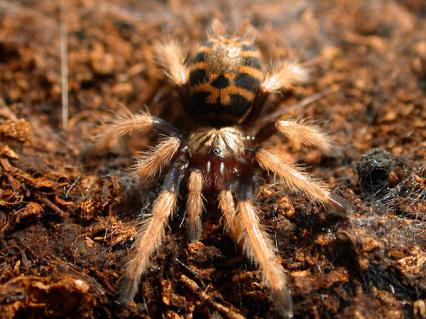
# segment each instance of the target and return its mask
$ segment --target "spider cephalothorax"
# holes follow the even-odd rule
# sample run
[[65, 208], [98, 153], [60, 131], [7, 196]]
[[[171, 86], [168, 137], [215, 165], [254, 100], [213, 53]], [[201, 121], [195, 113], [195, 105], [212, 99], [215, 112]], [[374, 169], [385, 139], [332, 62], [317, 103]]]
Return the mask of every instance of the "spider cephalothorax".
[[146, 270], [151, 256], [162, 242], [168, 220], [176, 210], [178, 194], [182, 184], [186, 184], [188, 195], [186, 206], [186, 222], [189, 240], [198, 241], [202, 231], [203, 194], [216, 194], [226, 230], [242, 246], [245, 253], [260, 267], [265, 284], [270, 288], [272, 299], [282, 317], [292, 317], [292, 301], [282, 266], [276, 260], [271, 241], [259, 223], [258, 213], [254, 202], [257, 176], [263, 169], [272, 172], [288, 187], [302, 191], [311, 199], [332, 208], [334, 212], [345, 216], [348, 212], [348, 207], [343, 200], [333, 195], [325, 184], [314, 179], [301, 170], [288, 164], [277, 154], [262, 147], [263, 142], [276, 133], [284, 134], [291, 142], [317, 147], [324, 152], [329, 152], [332, 148], [329, 138], [316, 127], [293, 120], [280, 118], [263, 126], [253, 135], [248, 134], [247, 130], [260, 114], [268, 94], [284, 89], [306, 80], [306, 73], [299, 65], [292, 63], [284, 64], [279, 70], [268, 75], [264, 74], [259, 52], [247, 32], [243, 35], [226, 36], [220, 23], [214, 22], [207, 41], [186, 64], [182, 48], [175, 42], [157, 45], [156, 50], [166, 71], [181, 96], [183, 105], [196, 121], [194, 130], [184, 134], [168, 123], [147, 113], [132, 114], [125, 112], [101, 128], [97, 146], [102, 147], [115, 137], [127, 135], [135, 131], [154, 130], [167, 136], [162, 142], [139, 158], [134, 167], [134, 172], [142, 182], [151, 178], [165, 168], [162, 190], [153, 205], [151, 217], [147, 218], [135, 244], [134, 253], [127, 266], [121, 292], [121, 301], [126, 302], [131, 301], [137, 292], [141, 276]]

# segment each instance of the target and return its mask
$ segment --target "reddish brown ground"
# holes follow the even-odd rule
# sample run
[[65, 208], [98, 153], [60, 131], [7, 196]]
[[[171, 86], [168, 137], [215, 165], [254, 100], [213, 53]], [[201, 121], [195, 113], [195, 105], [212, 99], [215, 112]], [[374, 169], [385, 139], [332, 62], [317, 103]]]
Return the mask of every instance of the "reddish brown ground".
[[[129, 147], [98, 157], [83, 157], [96, 124], [122, 103], [134, 112], [148, 105], [153, 113], [163, 116], [180, 127], [187, 128], [188, 114], [183, 113], [178, 99], [155, 64], [152, 43], [166, 35], [180, 39], [190, 48], [202, 37], [213, 15], [232, 27], [249, 18], [259, 31], [257, 41], [268, 62], [283, 58], [296, 59], [311, 67], [312, 81], [288, 96], [275, 98], [289, 115], [306, 117], [319, 121], [336, 139], [343, 149], [333, 157], [321, 157], [318, 151], [291, 150], [281, 138], [270, 141], [277, 148], [290, 153], [289, 160], [306, 162], [314, 174], [326, 180], [355, 207], [355, 214], [348, 221], [331, 216], [320, 207], [310, 204], [304, 197], [277, 186], [262, 188], [259, 193], [260, 217], [274, 239], [282, 265], [288, 270], [297, 318], [426, 318], [426, 226], [425, 156], [426, 146], [426, 5], [423, 0], [387, 1], [236, 1], [234, 6], [204, 1], [104, 1], [64, 1], [69, 38], [69, 78], [70, 118], [68, 132], [61, 127], [60, 24], [59, 6], [50, 0], [0, 1], [0, 318], [242, 318], [276, 318], [275, 312], [256, 267], [246, 260], [219, 223], [215, 204], [208, 208], [201, 242], [188, 245], [181, 225], [182, 209], [173, 221], [164, 246], [155, 257], [134, 304], [126, 308], [116, 302], [117, 283], [136, 232], [141, 209], [147, 212], [158, 187], [158, 182], [144, 188], [135, 186], [126, 174], [132, 157], [148, 139], [140, 136], [129, 140]], [[317, 93], [322, 97], [305, 106], [296, 103]]]

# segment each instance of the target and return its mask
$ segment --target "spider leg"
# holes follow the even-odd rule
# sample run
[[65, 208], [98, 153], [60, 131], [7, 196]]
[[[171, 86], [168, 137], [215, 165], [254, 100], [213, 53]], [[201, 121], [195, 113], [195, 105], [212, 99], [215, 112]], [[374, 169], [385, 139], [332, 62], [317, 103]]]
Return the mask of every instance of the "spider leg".
[[170, 41], [168, 42], [159, 42], [154, 45], [154, 48], [157, 54], [159, 63], [167, 77], [168, 77], [175, 86], [183, 105], [187, 111], [191, 113], [194, 112], [194, 106], [191, 98], [188, 84], [189, 76], [189, 68], [185, 62], [186, 52], [176, 41]]
[[326, 154], [331, 152], [334, 148], [334, 144], [328, 135], [321, 131], [321, 129], [314, 125], [309, 124], [299, 120], [285, 119], [281, 118], [274, 122], [268, 123], [259, 130], [254, 139], [255, 143], [260, 144], [271, 137], [273, 135], [278, 132], [287, 137], [290, 142], [291, 143], [297, 146], [303, 145], [316, 147]]
[[159, 133], [181, 137], [180, 132], [173, 126], [167, 122], [159, 118], [152, 116], [147, 112], [144, 112], [136, 114], [132, 113], [125, 108], [121, 113], [117, 115], [114, 119], [101, 125], [97, 129], [98, 133], [95, 138], [95, 143], [93, 146], [93, 151], [100, 151], [109, 147], [112, 141], [118, 138], [129, 135], [135, 132], [147, 132], [153, 130]]
[[292, 188], [303, 191], [312, 200], [317, 201], [332, 208], [333, 212], [338, 215], [346, 217], [352, 212], [352, 207], [343, 199], [334, 194], [332, 194], [326, 184], [316, 180], [300, 169], [287, 164], [277, 155], [265, 149], [260, 148], [256, 153], [255, 158], [261, 167], [278, 175], [286, 185]]
[[180, 183], [186, 171], [186, 165], [179, 165], [171, 168], [165, 178], [162, 191], [153, 204], [152, 215], [145, 222], [141, 231], [138, 235], [134, 247], [134, 254], [130, 261], [128, 262], [125, 275], [121, 283], [120, 298], [121, 303], [126, 304], [133, 299], [137, 292], [141, 276], [147, 269], [151, 255], [157, 250], [165, 236], [165, 228], [170, 217], [174, 212], [176, 208], [177, 198], [177, 194]]
[[[333, 144], [330, 138], [317, 127], [302, 121], [281, 118], [272, 122], [267, 122], [258, 132], [255, 136], [254, 141], [257, 144], [261, 144], [277, 132], [279, 132], [288, 138], [290, 142], [296, 145], [300, 145], [315, 146], [325, 153], [329, 153], [333, 148]], [[268, 94], [278, 90], [288, 89], [296, 84], [306, 81], [308, 77], [307, 71], [297, 64], [293, 63], [286, 63], [282, 69], [271, 75], [266, 77], [262, 84], [256, 98], [252, 113], [248, 117], [248, 121], [258, 118], [259, 114]], [[260, 102], [260, 110], [256, 108], [256, 101]]]
[[186, 210], [187, 217], [186, 218], [188, 237], [191, 242], [195, 242], [199, 240], [201, 235], [202, 229], [201, 215], [204, 207], [203, 206], [202, 187], [203, 189], [203, 178], [202, 174], [199, 170], [195, 170], [190, 173], [188, 184], [188, 196]]
[[226, 29], [225, 27], [219, 19], [215, 18], [211, 23], [211, 24], [208, 29], [207, 34], [207, 38], [210, 39], [215, 39], [226, 34]]
[[285, 63], [278, 69], [272, 72], [272, 74], [268, 75], [261, 84], [260, 90], [267, 93], [271, 93], [292, 88], [294, 85], [302, 83], [307, 81], [309, 76], [307, 70], [303, 68], [303, 67], [296, 63]]
[[134, 170], [135, 175], [145, 180], [151, 179], [153, 177], [172, 159], [178, 150], [181, 144], [181, 140], [174, 136], [172, 136], [165, 139], [158, 145], [154, 148], [148, 152], [142, 153], [142, 155], [136, 158], [137, 162], [133, 165], [132, 169]]
[[165, 73], [169, 78], [176, 86], [181, 87], [187, 83], [189, 71], [188, 67], [185, 64], [185, 54], [182, 46], [175, 41], [170, 41], [166, 43], [156, 43], [154, 48], [158, 56], [159, 63], [165, 71]]
[[256, 95], [251, 112], [247, 115], [241, 123], [241, 126], [246, 130], [251, 129], [249, 128], [253, 127], [254, 122], [258, 119], [265, 105], [265, 103], [270, 93], [260, 90]]
[[[245, 254], [258, 265], [261, 271], [264, 282], [270, 288], [272, 293], [271, 297], [279, 312], [283, 318], [291, 318], [293, 314], [293, 305], [291, 296], [287, 284], [287, 279], [282, 266], [276, 261], [277, 257], [273, 250], [273, 244], [269, 237], [263, 230], [260, 224], [257, 210], [253, 203], [254, 191], [254, 182], [249, 182], [241, 185], [238, 203], [237, 204], [237, 216], [230, 226], [231, 232], [234, 236], [238, 236], [238, 241], [242, 244]], [[232, 201], [228, 193], [225, 193], [227, 202]]]
[[237, 222], [237, 215], [234, 201], [232, 193], [230, 189], [225, 189], [220, 192], [219, 197], [219, 207], [224, 217], [225, 221], [225, 230], [227, 230], [237, 243], [240, 240], [242, 231], [240, 223]]
[[252, 110], [249, 115], [245, 118], [241, 124], [245, 129], [249, 129], [258, 118], [264, 107], [266, 101], [270, 93], [273, 93], [278, 91], [292, 88], [294, 85], [305, 82], [308, 78], [308, 72], [297, 63], [285, 63], [282, 67], [275, 71], [271, 75], [267, 75], [261, 84], [259, 90], [256, 95]]
[[318, 127], [304, 123], [300, 121], [288, 119], [287, 120], [281, 119], [276, 122], [276, 127], [279, 132], [287, 137], [293, 144], [297, 145], [301, 145], [314, 146], [326, 153], [330, 152], [333, 148], [333, 144], [329, 136], [322, 132]]

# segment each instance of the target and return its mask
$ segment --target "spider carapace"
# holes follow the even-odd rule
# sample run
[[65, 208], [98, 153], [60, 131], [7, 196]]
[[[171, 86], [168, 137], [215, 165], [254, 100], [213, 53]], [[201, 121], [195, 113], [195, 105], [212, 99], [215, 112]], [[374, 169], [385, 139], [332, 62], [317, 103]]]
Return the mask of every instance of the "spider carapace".
[[285, 136], [290, 143], [316, 147], [329, 154], [333, 149], [331, 141], [318, 127], [299, 121], [281, 117], [273, 120], [257, 129], [254, 134], [248, 133], [261, 113], [267, 97], [271, 93], [287, 89], [306, 80], [306, 71], [296, 63], [282, 63], [280, 68], [265, 73], [261, 61], [261, 57], [249, 32], [241, 30], [232, 36], [227, 35], [219, 22], [215, 21], [206, 41], [187, 63], [183, 48], [176, 42], [158, 44], [155, 48], [166, 74], [176, 88], [188, 115], [194, 116], [194, 130], [184, 133], [165, 121], [146, 112], [135, 114], [125, 111], [101, 127], [97, 147], [106, 147], [114, 137], [127, 135], [137, 131], [155, 131], [166, 136], [161, 142], [149, 151], [142, 154], [134, 165], [135, 176], [143, 183], [155, 176], [163, 178], [162, 190], [153, 204], [152, 213], [144, 221], [134, 246], [132, 255], [127, 265], [120, 293], [122, 303], [127, 303], [136, 296], [141, 277], [148, 269], [150, 258], [159, 247], [164, 238], [168, 221], [176, 212], [179, 191], [186, 186], [187, 192], [185, 218], [188, 236], [191, 241], [199, 241], [202, 231], [203, 198], [216, 197], [224, 226], [234, 240], [241, 245], [245, 254], [260, 267], [264, 284], [271, 290], [271, 297], [281, 317], [291, 317], [293, 313], [293, 304], [284, 269], [276, 257], [271, 240], [261, 225], [255, 202], [256, 187], [264, 170], [274, 173], [288, 189], [301, 191], [311, 200], [322, 204], [333, 212], [345, 216], [350, 212], [350, 208], [343, 199], [333, 194], [326, 184], [315, 179], [299, 168], [291, 165], [278, 153], [265, 148], [264, 143], [268, 138], [277, 133]]

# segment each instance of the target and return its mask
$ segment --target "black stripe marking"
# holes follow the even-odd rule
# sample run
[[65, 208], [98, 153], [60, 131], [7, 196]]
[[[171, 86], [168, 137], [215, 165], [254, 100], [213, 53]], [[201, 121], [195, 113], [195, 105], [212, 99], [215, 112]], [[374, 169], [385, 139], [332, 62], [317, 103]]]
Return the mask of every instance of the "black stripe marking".
[[249, 66], [258, 69], [258, 70], [262, 70], [262, 66], [260, 60], [258, 58], [254, 57], [245, 57], [244, 60], [243, 64], [246, 66]]
[[202, 107], [206, 105], [206, 101], [210, 94], [209, 92], [196, 92], [192, 94], [192, 99], [197, 108], [200, 113], [208, 113], [209, 110], [208, 109], [204, 107]]
[[191, 59], [190, 64], [194, 64], [200, 62], [205, 62], [206, 58], [205, 54], [204, 52], [200, 52], [198, 53]]
[[223, 74], [220, 74], [216, 79], [211, 82], [211, 84], [214, 88], [221, 89], [225, 88], [229, 86], [230, 82]]
[[189, 81], [190, 85], [196, 85], [200, 84], [205, 83], [208, 81], [208, 76], [205, 70], [203, 69], [196, 69], [192, 71], [191, 70], [189, 77]]
[[231, 106], [226, 109], [227, 113], [236, 117], [240, 117], [244, 115], [250, 107], [251, 105], [249, 101], [244, 97], [238, 94], [230, 94], [230, 97], [231, 101], [230, 105]]
[[240, 73], [234, 80], [234, 84], [239, 87], [243, 88], [251, 92], [256, 93], [258, 90], [260, 85], [260, 81], [252, 76], [248, 74], [244, 73]]

